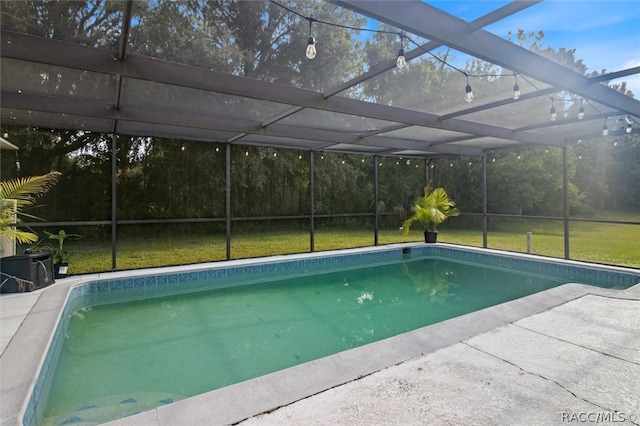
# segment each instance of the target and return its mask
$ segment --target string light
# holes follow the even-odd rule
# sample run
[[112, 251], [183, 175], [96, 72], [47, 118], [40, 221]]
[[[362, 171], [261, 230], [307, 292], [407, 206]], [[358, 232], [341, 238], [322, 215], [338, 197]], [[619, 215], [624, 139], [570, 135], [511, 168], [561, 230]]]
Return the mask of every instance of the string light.
[[474, 97], [473, 94], [472, 89], [469, 83], [469, 77], [467, 73], [465, 71], [464, 75], [466, 76], [467, 85], [466, 83], [465, 92], [465, 96], [464, 98], [466, 102], [470, 102], [472, 101]]
[[602, 135], [604, 136], [608, 136], [609, 132], [607, 125], [607, 118], [605, 118], [605, 121], [603, 126]]
[[584, 101], [584, 98], [582, 98], [581, 101], [581, 106], [578, 113], [577, 118], [580, 120], [584, 119], [585, 114], [583, 105]]
[[[396, 67], [403, 68], [406, 64], [406, 60], [404, 48], [404, 43], [405, 39], [427, 54], [431, 56], [436, 60], [464, 75], [466, 78], [467, 83], [465, 87], [465, 101], [471, 102], [474, 97], [469, 81], [469, 77], [500, 77], [510, 75], [516, 76], [516, 74], [504, 74], [474, 75], [470, 74], [456, 67], [442, 59], [410, 38], [403, 34], [390, 31], [373, 29], [362, 27], [355, 27], [333, 23], [316, 19], [311, 16], [305, 16], [288, 7], [281, 4], [274, 0], [268, 0], [273, 4], [284, 9], [293, 14], [309, 22], [309, 34], [306, 55], [309, 59], [313, 59], [316, 54], [315, 40], [312, 35], [312, 24], [315, 22], [326, 25], [360, 32], [367, 31], [375, 33], [396, 34], [400, 36], [401, 41], [401, 45], [396, 57]], [[513, 96], [517, 100], [520, 96], [519, 86], [516, 79]]]
[[404, 54], [405, 54], [404, 50], [403, 35], [399, 33], [401, 44], [397, 54], [396, 66], [401, 69], [405, 66], [406, 62]]
[[401, 69], [402, 68], [405, 66], [406, 62], [404, 54], [404, 49], [402, 48], [400, 48], [398, 52], [397, 57], [396, 63], [397, 67]]
[[625, 130], [625, 131], [627, 134], [631, 134], [633, 130], [632, 126], [633, 120], [632, 120], [630, 115], [628, 115], [624, 117], [625, 122], [626, 120], [627, 126]]
[[315, 38], [311, 35], [312, 33], [312, 24], [315, 20], [314, 18], [310, 17], [306, 19], [309, 21], [309, 35], [307, 43], [306, 53], [306, 57], [309, 59], [314, 59], [316, 56]]
[[[405, 39], [416, 47], [432, 57], [436, 60], [465, 76], [466, 82], [464, 98], [466, 102], [473, 102], [474, 96], [469, 80], [470, 77], [478, 78], [483, 77], [501, 77], [512, 76], [516, 79], [513, 87], [512, 98], [517, 101], [521, 96], [520, 88], [518, 82], [518, 76], [516, 73], [506, 74], [481, 74], [483, 75], [470, 74], [463, 70], [456, 67], [433, 53], [404, 34], [396, 32], [362, 27], [353, 27], [315, 19], [311, 16], [306, 16], [288, 7], [281, 4], [274, 0], [268, 0], [273, 4], [309, 22], [309, 36], [307, 42], [306, 56], [310, 59], [314, 59], [317, 53], [315, 43], [315, 39], [312, 35], [312, 24], [315, 22], [322, 24], [360, 32], [362, 31], [375, 33], [394, 34], [400, 36], [400, 40], [401, 44], [396, 57], [396, 67], [403, 68], [406, 64], [406, 60], [404, 47]], [[578, 120], [583, 120], [585, 116], [584, 105], [585, 99], [597, 112], [601, 113], [588, 99], [580, 98], [581, 104], [577, 116]], [[554, 98], [550, 97], [552, 103], [550, 111], [550, 117], [551, 121], [556, 121], [558, 117], [554, 102]], [[625, 131], [630, 134], [633, 131], [631, 117], [626, 116], [627, 124]], [[519, 75], [535, 89], [539, 91], [542, 90], [523, 75]], [[603, 135], [608, 135], [608, 131], [605, 118], [605, 125], [603, 129]], [[563, 102], [575, 102], [575, 98], [570, 100], [558, 99]]]

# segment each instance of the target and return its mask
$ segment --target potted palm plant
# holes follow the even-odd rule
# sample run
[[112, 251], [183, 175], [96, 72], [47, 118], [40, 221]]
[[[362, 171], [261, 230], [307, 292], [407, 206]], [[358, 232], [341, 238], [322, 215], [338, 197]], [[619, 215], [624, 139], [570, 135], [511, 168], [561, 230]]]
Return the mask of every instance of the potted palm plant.
[[82, 236], [78, 234], [70, 234], [63, 230], [58, 230], [60, 231], [56, 234], [45, 231], [49, 238], [57, 241], [57, 247], [52, 247], [53, 257], [53, 261], [55, 278], [63, 278], [67, 277], [68, 269], [68, 258], [67, 260], [68, 253], [64, 249], [64, 241], [67, 239], [72, 240], [82, 238]]
[[412, 224], [417, 221], [423, 225], [425, 238], [425, 243], [433, 243], [437, 242], [437, 226], [450, 217], [460, 215], [460, 210], [455, 207], [455, 202], [451, 200], [445, 190], [440, 187], [431, 191], [428, 185], [424, 191], [424, 196], [417, 198], [413, 207], [414, 214], [403, 222], [402, 229], [403, 233], [407, 235]]

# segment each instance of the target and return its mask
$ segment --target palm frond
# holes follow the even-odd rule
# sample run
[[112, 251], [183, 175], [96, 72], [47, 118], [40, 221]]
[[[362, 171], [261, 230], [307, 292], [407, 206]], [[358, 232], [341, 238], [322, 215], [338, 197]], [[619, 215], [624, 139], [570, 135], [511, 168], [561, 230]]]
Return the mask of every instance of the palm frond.
[[5, 199], [11, 199], [16, 200], [18, 208], [20, 208], [34, 204], [38, 198], [48, 191], [58, 180], [61, 174], [60, 172], [53, 171], [44, 175], [12, 179], [7, 181], [0, 182], [0, 198]]
[[32, 232], [18, 229], [14, 225], [21, 222], [20, 215], [26, 215], [20, 210], [24, 207], [32, 205], [57, 182], [62, 173], [53, 171], [44, 175], [26, 177], [22, 178], [18, 178], [0, 182], [0, 234], [20, 243], [32, 243], [38, 241], [38, 235]]

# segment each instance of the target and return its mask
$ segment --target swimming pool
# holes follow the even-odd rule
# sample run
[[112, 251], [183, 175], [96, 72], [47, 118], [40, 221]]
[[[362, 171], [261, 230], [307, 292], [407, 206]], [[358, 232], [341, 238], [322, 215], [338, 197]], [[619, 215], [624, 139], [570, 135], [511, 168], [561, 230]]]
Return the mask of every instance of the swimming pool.
[[[494, 281], [512, 282], [515, 277], [523, 277], [528, 290], [518, 290], [509, 285], [495, 291], [491, 298], [484, 299], [486, 291], [472, 286], [469, 298], [479, 302], [470, 309], [475, 310], [567, 282], [584, 282], [609, 287], [626, 288], [640, 281], [640, 276], [631, 271], [594, 266], [590, 267], [573, 262], [563, 262], [449, 247], [420, 245], [409, 247], [388, 247], [333, 255], [295, 256], [256, 262], [163, 274], [90, 281], [74, 287], [71, 291], [25, 412], [24, 424], [34, 424], [36, 409], [41, 410], [38, 399], [46, 394], [51, 376], [46, 373], [57, 363], [59, 343], [68, 339], [70, 321], [100, 310], [110, 311], [118, 303], [133, 306], [136, 311], [151, 299], [163, 310], [167, 304], [187, 298], [211, 303], [209, 297], [227, 293], [229, 300], [242, 300], [245, 318], [258, 298], [245, 299], [254, 288], [269, 294], [274, 287], [283, 286], [291, 290], [291, 284], [276, 282], [282, 275], [305, 283], [307, 293], [299, 294], [290, 307], [306, 303], [304, 297], [320, 297], [320, 293], [328, 294], [320, 305], [327, 305], [342, 298], [358, 308], [397, 303], [395, 314], [413, 317], [406, 308], [409, 302], [421, 300], [422, 306], [438, 307], [447, 300], [459, 298], [463, 291], [456, 275], [464, 275], [467, 281], [478, 277], [477, 264], [492, 265], [483, 271]], [[323, 350], [330, 346], [328, 353], [308, 355], [303, 348], [287, 347], [289, 361], [252, 374], [260, 375], [334, 353], [446, 319], [442, 314], [443, 309], [430, 309], [441, 313], [423, 322], [416, 322], [399, 329], [367, 320], [367, 314], [374, 319], [385, 316], [378, 311], [358, 312], [365, 319], [358, 324], [359, 335], [345, 345], [320, 345]], [[120, 410], [120, 416], [150, 408], [149, 404], [163, 404], [212, 389], [203, 388], [185, 393], [179, 392], [147, 392], [110, 394], [101, 401]], [[76, 401], [74, 412], [50, 417], [59, 424], [88, 420], [97, 410], [96, 398]], [[385, 288], [398, 287], [398, 282], [390, 285], [387, 279], [383, 286], [373, 290], [356, 283], [356, 278], [368, 270], [372, 279], [384, 276], [406, 278], [404, 293], [392, 292], [384, 295]], [[281, 342], [289, 338], [286, 328], [262, 332], [272, 342]], [[328, 284], [313, 285], [313, 275], [327, 276], [330, 269], [335, 270]], [[259, 328], [261, 317], [264, 322], [267, 311], [254, 315], [255, 322], [244, 328]], [[433, 275], [434, 270], [438, 270], [436, 282], [426, 283], [421, 275]], [[338, 327], [341, 323], [323, 318], [318, 323]], [[379, 270], [372, 271], [371, 264], [391, 270], [386, 276]], [[456, 272], [447, 263], [453, 258], [461, 268]], [[236, 382], [236, 378], [221, 382], [221, 386]], [[268, 283], [246, 286], [240, 284], [256, 284], [263, 281]], [[419, 263], [424, 257], [428, 266]], [[96, 354], [105, 349], [96, 348]], [[298, 331], [304, 336], [305, 328]]]

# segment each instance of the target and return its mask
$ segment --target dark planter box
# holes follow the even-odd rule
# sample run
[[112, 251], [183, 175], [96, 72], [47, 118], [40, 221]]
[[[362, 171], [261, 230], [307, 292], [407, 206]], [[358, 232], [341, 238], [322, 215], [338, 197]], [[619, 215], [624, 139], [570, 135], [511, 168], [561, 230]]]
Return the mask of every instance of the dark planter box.
[[[0, 271], [3, 273], [0, 279], [0, 283], [4, 283], [0, 289], [0, 293], [14, 293], [22, 291], [30, 291], [45, 287], [55, 282], [54, 277], [52, 252], [38, 252], [5, 257], [0, 259]], [[12, 277], [27, 280], [33, 283], [33, 288], [27, 284], [22, 287], [18, 281]]]

